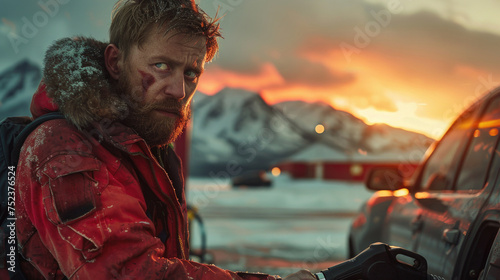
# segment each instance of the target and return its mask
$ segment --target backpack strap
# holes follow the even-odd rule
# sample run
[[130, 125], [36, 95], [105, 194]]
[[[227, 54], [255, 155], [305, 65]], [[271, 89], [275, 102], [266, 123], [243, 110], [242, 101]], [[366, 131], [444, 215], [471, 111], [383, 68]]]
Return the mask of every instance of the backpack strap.
[[27, 125], [16, 138], [13, 149], [11, 153], [11, 160], [10, 164], [16, 166], [19, 160], [20, 154], [21, 149], [24, 143], [27, 138], [38, 126], [47, 121], [57, 119], [65, 119], [64, 115], [60, 112], [52, 112], [43, 115], [37, 118]]

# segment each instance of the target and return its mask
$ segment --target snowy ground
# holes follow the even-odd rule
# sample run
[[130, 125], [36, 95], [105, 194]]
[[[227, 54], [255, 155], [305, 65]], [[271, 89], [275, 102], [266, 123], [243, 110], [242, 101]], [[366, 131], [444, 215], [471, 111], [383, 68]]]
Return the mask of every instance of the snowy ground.
[[[286, 176], [274, 177], [272, 188], [244, 189], [232, 189], [228, 180], [205, 178], [189, 178], [187, 185], [187, 196], [189, 203], [197, 207], [203, 217], [208, 239], [207, 246], [210, 253], [214, 256], [213, 262], [220, 267], [233, 270], [256, 271], [284, 275], [303, 267], [314, 271], [321, 270], [339, 261], [345, 260], [347, 253], [347, 232], [352, 219], [362, 203], [373, 194], [360, 183], [311, 180], [293, 180]], [[195, 224], [191, 232], [193, 248], [200, 248], [200, 229]]]

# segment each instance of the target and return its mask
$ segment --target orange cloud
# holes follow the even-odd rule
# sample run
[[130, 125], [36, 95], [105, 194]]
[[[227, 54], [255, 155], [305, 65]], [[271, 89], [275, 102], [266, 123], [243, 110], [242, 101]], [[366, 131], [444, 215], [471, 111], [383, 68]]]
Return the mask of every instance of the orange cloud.
[[284, 79], [276, 69], [272, 63], [264, 63], [256, 74], [243, 74], [223, 69], [217, 66], [212, 67], [205, 72], [200, 81], [198, 90], [206, 94], [212, 95], [226, 87], [240, 88], [252, 91], [260, 92], [261, 90], [271, 86], [277, 86], [284, 85], [285, 83]]
[[465, 78], [472, 79], [477, 79], [477, 78], [482, 76], [484, 77], [488, 75], [488, 72], [483, 69], [479, 69], [479, 68], [468, 65], [462, 64], [458, 64], [454, 67], [454, 71], [456, 75], [461, 76]]
[[[383, 5], [368, 5], [361, 1], [335, 1], [319, 4], [290, 1], [289, 11], [302, 11], [293, 15], [294, 21], [287, 24], [274, 24], [283, 22], [277, 4], [269, 3], [263, 12], [259, 4], [252, 8], [262, 11], [259, 21], [242, 10], [235, 10], [233, 15], [238, 19], [238, 25], [225, 26], [234, 37], [229, 36], [216, 68], [207, 72], [209, 78], [200, 90], [213, 94], [225, 86], [237, 87], [258, 92], [271, 104], [287, 100], [330, 103], [334, 108], [347, 111], [371, 123], [383, 122], [390, 125], [424, 132], [431, 137], [438, 137], [455, 117], [470, 104], [492, 88], [500, 84], [500, 71], [498, 67], [500, 56], [496, 55], [500, 36], [489, 33], [471, 30], [428, 11], [391, 15], [391, 22], [368, 37], [367, 44], [356, 44], [357, 30], [365, 30], [366, 23], [373, 23], [373, 11], [381, 11], [387, 8]], [[346, 53], [341, 44], [348, 44], [358, 49], [352, 53]], [[246, 32], [240, 32], [241, 25], [246, 27]], [[333, 18], [330, 11], [337, 11]], [[304, 9], [306, 5], [312, 9]]]

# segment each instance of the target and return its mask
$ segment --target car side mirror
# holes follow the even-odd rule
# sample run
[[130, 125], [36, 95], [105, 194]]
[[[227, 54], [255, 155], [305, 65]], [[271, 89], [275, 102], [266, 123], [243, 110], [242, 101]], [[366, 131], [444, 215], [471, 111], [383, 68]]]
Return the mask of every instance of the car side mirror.
[[406, 187], [404, 183], [404, 178], [399, 169], [394, 167], [375, 167], [369, 171], [368, 175], [366, 179], [365, 184], [368, 189], [377, 191], [382, 190], [388, 190], [393, 191], [404, 188]]

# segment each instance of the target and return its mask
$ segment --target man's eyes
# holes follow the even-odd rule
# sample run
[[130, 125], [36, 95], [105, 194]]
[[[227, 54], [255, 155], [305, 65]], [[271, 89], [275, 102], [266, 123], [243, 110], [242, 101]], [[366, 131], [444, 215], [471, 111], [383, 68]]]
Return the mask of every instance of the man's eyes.
[[[190, 80], [195, 80], [200, 76], [199, 72], [192, 70], [188, 70], [184, 72], [185, 77]], [[157, 69], [162, 71], [166, 71], [170, 70], [170, 68], [168, 64], [166, 63], [155, 63], [154, 66]]]
[[155, 67], [161, 70], [168, 70], [169, 68], [167, 64], [165, 63], [155, 63]]
[[185, 76], [189, 79], [193, 80], [197, 78], [199, 77], [197, 76], [199, 76], [197, 72], [193, 71], [186, 71], [185, 74]]

